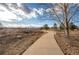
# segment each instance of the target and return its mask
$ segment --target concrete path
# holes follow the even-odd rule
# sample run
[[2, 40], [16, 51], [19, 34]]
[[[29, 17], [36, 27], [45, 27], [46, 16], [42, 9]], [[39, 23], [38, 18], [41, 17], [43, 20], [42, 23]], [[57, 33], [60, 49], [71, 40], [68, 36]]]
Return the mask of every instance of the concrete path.
[[63, 55], [63, 53], [57, 44], [54, 38], [54, 33], [56, 33], [51, 31], [49, 32], [48, 33], [44, 35], [40, 38], [32, 45], [22, 54], [24, 55]]

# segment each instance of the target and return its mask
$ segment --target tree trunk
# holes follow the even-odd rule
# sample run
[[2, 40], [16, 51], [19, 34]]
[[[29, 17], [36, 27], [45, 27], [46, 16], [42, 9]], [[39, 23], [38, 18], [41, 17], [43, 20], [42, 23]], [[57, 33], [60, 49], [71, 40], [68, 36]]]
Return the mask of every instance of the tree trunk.
[[65, 14], [65, 32], [68, 39], [69, 39], [69, 26], [67, 17], [68, 15], [67, 10], [68, 6], [67, 5], [69, 4], [64, 4], [64, 8]]
[[66, 23], [66, 35], [69, 40], [69, 26], [67, 22]]

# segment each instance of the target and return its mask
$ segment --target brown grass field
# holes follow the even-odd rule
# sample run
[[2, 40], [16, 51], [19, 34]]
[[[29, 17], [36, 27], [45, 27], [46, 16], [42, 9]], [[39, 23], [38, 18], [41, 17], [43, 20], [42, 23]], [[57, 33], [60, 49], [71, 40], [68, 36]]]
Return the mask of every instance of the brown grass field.
[[56, 33], [55, 38], [58, 44], [65, 55], [79, 55], [79, 30], [74, 30], [76, 31], [70, 31], [70, 39], [67, 38], [63, 32], [57, 32], [57, 35]]
[[41, 36], [45, 33], [38, 29], [33, 29], [19, 28], [2, 28], [4, 29], [0, 29], [0, 55], [17, 55], [21, 54], [31, 45]]

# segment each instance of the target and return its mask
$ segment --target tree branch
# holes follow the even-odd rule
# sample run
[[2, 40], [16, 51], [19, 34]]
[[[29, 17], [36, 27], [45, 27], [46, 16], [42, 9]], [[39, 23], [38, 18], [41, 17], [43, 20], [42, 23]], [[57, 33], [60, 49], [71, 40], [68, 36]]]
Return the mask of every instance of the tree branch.
[[63, 24], [61, 20], [54, 9], [53, 10], [53, 11], [58, 19], [58, 22], [61, 22], [59, 23], [64, 25], [64, 22]]
[[[71, 16], [68, 20], [68, 24], [70, 21], [76, 13], [78, 8], [79, 8], [79, 7], [77, 7], [73, 14]], [[74, 5], [77, 6], [77, 4]], [[70, 13], [69, 11], [68, 13]]]

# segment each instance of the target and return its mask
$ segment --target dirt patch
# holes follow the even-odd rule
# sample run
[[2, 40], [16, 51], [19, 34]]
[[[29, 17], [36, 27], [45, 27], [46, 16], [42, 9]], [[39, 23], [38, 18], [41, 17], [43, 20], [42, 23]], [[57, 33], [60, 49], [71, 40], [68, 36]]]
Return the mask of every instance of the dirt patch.
[[57, 32], [55, 36], [55, 38], [58, 44], [65, 55], [79, 55], [79, 31], [75, 32], [70, 32], [70, 38], [69, 40], [63, 32]]
[[8, 28], [7, 29], [5, 28], [3, 29], [1, 29], [0, 32], [0, 54], [3, 55], [16, 55], [17, 53], [17, 55], [21, 54], [31, 45], [40, 37], [45, 33], [40, 30], [35, 29], [31, 30], [33, 29], [29, 30], [25, 28], [14, 28], [16, 29]]

